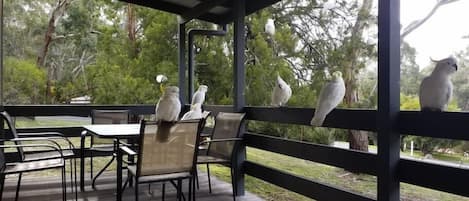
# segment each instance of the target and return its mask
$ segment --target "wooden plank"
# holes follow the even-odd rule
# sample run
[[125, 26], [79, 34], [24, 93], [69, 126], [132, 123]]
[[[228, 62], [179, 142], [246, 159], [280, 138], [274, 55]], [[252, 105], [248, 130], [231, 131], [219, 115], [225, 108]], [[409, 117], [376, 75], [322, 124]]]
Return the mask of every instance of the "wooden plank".
[[446, 192], [464, 196], [469, 197], [469, 192], [466, 185], [469, 180], [469, 169], [447, 166], [439, 164], [434, 164], [420, 161], [404, 159], [400, 159], [398, 170], [399, 179], [403, 182], [416, 185], [434, 189]]
[[[301, 108], [283, 107], [279, 108], [265, 107], [245, 107], [244, 109], [247, 115], [247, 120], [254, 120], [271, 122], [304, 125], [310, 125], [310, 121], [314, 114], [314, 108]], [[323, 127], [361, 130], [376, 131], [376, 111], [374, 110], [341, 109], [336, 109], [326, 116]]]
[[88, 117], [93, 109], [114, 110], [130, 110], [132, 114], [138, 114], [142, 115], [147, 114], [155, 114], [155, 105], [9, 105], [5, 106], [5, 110], [12, 116], [77, 116]]
[[313, 199], [320, 200], [348, 201], [373, 201], [374, 199], [366, 196], [351, 192], [341, 188], [335, 187], [319, 182], [314, 181], [303, 177], [293, 175], [283, 171], [267, 167], [256, 163], [251, 161], [246, 161], [244, 165], [245, 170], [247, 174], [252, 176], [263, 180], [286, 189], [295, 192]]
[[465, 112], [431, 112], [409, 111], [401, 111], [399, 115], [399, 120], [398, 125], [400, 133], [405, 134], [424, 136], [431, 137], [452, 139], [465, 140], [469, 140], [469, 135], [466, 133], [469, 129], [469, 113]]
[[345, 169], [367, 174], [376, 175], [377, 173], [377, 155], [375, 154], [356, 151], [315, 144], [292, 140], [288, 140], [275, 137], [268, 136], [251, 133], [246, 133], [244, 137], [246, 145], [257, 148], [302, 159], [308, 160], [333, 166], [340, 167]]

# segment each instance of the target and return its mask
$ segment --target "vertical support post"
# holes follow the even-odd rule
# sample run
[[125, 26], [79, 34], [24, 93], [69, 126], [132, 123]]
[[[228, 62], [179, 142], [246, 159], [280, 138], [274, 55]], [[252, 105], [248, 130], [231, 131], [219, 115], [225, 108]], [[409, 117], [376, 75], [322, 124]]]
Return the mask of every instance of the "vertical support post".
[[[4, 111], [4, 98], [3, 94], [4, 88], [4, 64], [3, 66], [4, 60], [4, 55], [3, 51], [4, 47], [3, 42], [4, 42], [3, 38], [4, 34], [4, 0], [0, 0], [0, 50], [0, 111]], [[1, 127], [0, 128], [0, 139], [5, 139], [4, 132], [4, 124], [3, 120], [0, 120]], [[0, 143], [1, 144], [3, 144], [3, 142]]]
[[400, 201], [400, 185], [397, 172], [400, 155], [400, 136], [396, 129], [398, 120], [400, 101], [400, 88], [399, 84], [400, 78], [400, 7], [400, 0], [379, 0], [378, 25], [378, 120], [377, 124], [378, 128], [378, 201]]
[[[244, 64], [245, 38], [245, 23], [244, 19], [245, 15], [245, 0], [237, 0], [233, 1], [234, 11], [234, 65], [233, 71], [234, 93], [234, 111], [238, 112], [242, 112], [244, 108], [245, 104], [245, 95], [244, 91], [245, 85], [245, 68]], [[244, 195], [244, 177], [243, 164], [246, 158], [246, 151], [245, 147], [242, 142], [240, 146], [237, 150], [236, 157], [236, 163], [234, 169], [235, 184], [236, 184], [235, 191], [236, 189], [235, 195]], [[242, 125], [240, 132], [244, 133], [246, 128]]]
[[183, 23], [179, 23], [178, 30], [178, 36], [179, 34], [178, 41], [178, 52], [179, 72], [179, 81], [178, 83], [180, 91], [179, 92], [179, 98], [183, 108], [187, 100], [185, 94], [186, 90], [186, 86], [185, 82], [186, 78], [186, 67], [185, 52], [186, 36], [185, 32], [186, 32], [185, 24]]
[[188, 88], [188, 102], [191, 103], [192, 101], [192, 97], [194, 93], [194, 70], [195, 62], [194, 42], [194, 38], [193, 34], [189, 33], [188, 44]]

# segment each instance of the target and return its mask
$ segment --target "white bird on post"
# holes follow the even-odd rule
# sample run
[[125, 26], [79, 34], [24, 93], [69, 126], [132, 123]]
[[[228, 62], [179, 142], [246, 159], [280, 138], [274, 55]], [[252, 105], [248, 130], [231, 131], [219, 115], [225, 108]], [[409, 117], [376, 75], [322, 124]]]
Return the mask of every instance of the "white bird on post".
[[202, 106], [205, 100], [205, 96], [208, 89], [208, 86], [204, 85], [200, 85], [198, 89], [194, 94], [192, 98], [191, 105], [198, 103]]
[[265, 32], [271, 36], [272, 38], [275, 34], [275, 27], [274, 20], [269, 18], [268, 20], [267, 18], [267, 21], [265, 25]]
[[431, 74], [423, 79], [420, 86], [419, 97], [421, 111], [442, 111], [446, 110], [447, 106], [451, 99], [453, 87], [453, 85], [450, 79], [450, 75], [457, 71], [457, 60], [453, 56], [440, 60], [436, 60], [430, 59], [437, 64]]
[[320, 93], [314, 115], [310, 123], [313, 126], [322, 126], [323, 123], [326, 117], [337, 105], [341, 103], [345, 95], [345, 86], [344, 81], [342, 77], [342, 73], [336, 70], [332, 75], [332, 79], [325, 84], [322, 88]]
[[179, 98], [179, 88], [175, 86], [170, 86], [165, 89], [165, 90], [162, 96], [159, 100], [156, 106], [155, 112], [156, 114], [156, 120], [159, 121], [174, 122], [178, 120], [179, 114], [181, 110], [181, 104]]
[[286, 104], [291, 96], [292, 95], [292, 91], [289, 85], [282, 79], [278, 73], [277, 74], [277, 79], [276, 84], [273, 89], [272, 96], [272, 100], [271, 105], [275, 107], [280, 107]]

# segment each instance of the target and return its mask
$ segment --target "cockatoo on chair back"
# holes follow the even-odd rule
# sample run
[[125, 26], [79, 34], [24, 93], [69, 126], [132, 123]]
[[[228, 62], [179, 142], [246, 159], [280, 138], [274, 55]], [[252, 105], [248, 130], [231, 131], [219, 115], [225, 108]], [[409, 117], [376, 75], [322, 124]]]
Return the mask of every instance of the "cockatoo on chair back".
[[325, 84], [322, 88], [320, 93], [314, 115], [310, 123], [313, 126], [322, 126], [323, 123], [328, 113], [330, 113], [335, 107], [341, 103], [345, 95], [345, 85], [342, 76], [342, 72], [337, 71], [332, 74], [332, 79]]
[[178, 120], [179, 115], [181, 108], [181, 104], [179, 98], [179, 88], [174, 86], [170, 86], [165, 88], [165, 90], [162, 96], [159, 100], [156, 106], [155, 113], [156, 111], [156, 120], [158, 121], [162, 121], [173, 122]]
[[452, 94], [453, 87], [452, 83], [450, 79], [450, 75], [457, 71], [457, 60], [453, 57], [449, 57], [438, 61], [433, 60], [431, 61], [436, 62], [436, 66], [432, 72], [430, 76], [425, 77], [422, 81], [420, 87], [419, 96], [420, 106], [422, 111], [442, 111], [446, 110], [447, 106], [450, 101]]
[[192, 105], [191, 106], [190, 111], [186, 112], [181, 119], [182, 120], [198, 119], [202, 118], [202, 112], [201, 105], [200, 103], [196, 103]]

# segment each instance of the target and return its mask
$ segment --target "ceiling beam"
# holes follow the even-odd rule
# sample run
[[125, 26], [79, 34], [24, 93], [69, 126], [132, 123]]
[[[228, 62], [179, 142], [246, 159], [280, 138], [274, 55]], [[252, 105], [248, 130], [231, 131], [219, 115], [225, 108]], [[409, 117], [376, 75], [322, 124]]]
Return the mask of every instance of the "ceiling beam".
[[192, 8], [181, 16], [184, 22], [184, 23], [189, 21], [200, 17], [203, 15], [209, 14], [209, 11], [217, 6], [221, 5], [227, 1], [228, 0], [205, 0], [194, 7]]

